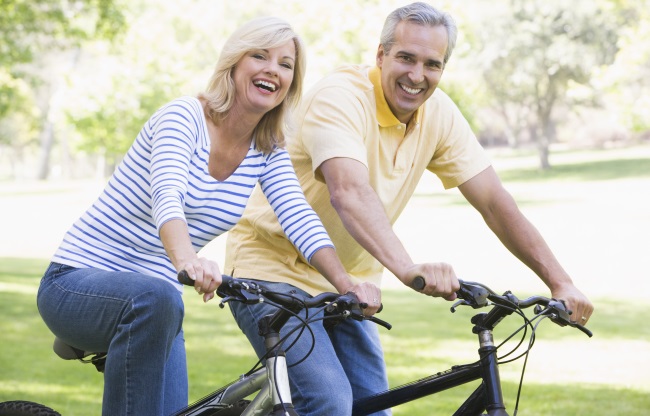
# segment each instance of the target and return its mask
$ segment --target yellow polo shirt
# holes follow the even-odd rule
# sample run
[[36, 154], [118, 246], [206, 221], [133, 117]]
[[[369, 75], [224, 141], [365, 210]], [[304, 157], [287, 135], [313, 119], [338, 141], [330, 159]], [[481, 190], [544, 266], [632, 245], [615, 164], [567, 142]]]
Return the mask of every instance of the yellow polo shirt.
[[[303, 98], [297, 117], [296, 135], [288, 141], [287, 148], [307, 199], [320, 217], [336, 248], [337, 254], [353, 279], [381, 284], [383, 266], [355, 241], [344, 227], [338, 215], [331, 205], [329, 193], [318, 168], [326, 160], [337, 157], [352, 158], [364, 164], [369, 170], [371, 185], [381, 200], [391, 224], [395, 222], [411, 197], [424, 171], [428, 169], [438, 176], [446, 189], [458, 186], [488, 167], [490, 162], [460, 111], [447, 95], [439, 89], [419, 108], [408, 126], [400, 122], [391, 112], [382, 92], [379, 67], [347, 66], [338, 69], [323, 79]], [[242, 219], [228, 234], [224, 272], [234, 276], [289, 283], [313, 294], [335, 290], [323, 276], [310, 266], [285, 236], [273, 211], [258, 187], [253, 193]]]

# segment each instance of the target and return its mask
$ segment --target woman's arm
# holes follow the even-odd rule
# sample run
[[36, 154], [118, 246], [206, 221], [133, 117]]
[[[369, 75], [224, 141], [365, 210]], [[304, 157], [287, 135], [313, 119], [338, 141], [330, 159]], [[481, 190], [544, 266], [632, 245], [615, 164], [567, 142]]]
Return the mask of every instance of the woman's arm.
[[184, 220], [177, 219], [172, 219], [161, 226], [160, 233], [160, 237], [165, 250], [171, 261], [177, 271], [186, 270], [188, 274], [195, 282], [194, 286], [197, 293], [202, 294], [205, 303], [214, 297], [214, 292], [222, 282], [221, 273], [218, 264], [215, 262], [198, 256], [194, 250], [190, 240], [187, 226]]

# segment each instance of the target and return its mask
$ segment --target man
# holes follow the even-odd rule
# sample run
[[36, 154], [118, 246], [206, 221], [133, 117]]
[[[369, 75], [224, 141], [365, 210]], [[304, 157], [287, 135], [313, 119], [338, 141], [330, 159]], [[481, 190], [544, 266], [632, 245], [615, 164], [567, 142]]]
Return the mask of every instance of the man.
[[[355, 282], [371, 282], [379, 286], [384, 266], [409, 287], [416, 276], [424, 277], [426, 284], [421, 293], [452, 300], [459, 285], [452, 266], [441, 262], [415, 265], [391, 227], [406, 205], [425, 169], [435, 173], [446, 188], [458, 187], [466, 199], [479, 211], [490, 228], [510, 251], [536, 273], [550, 289], [553, 297], [565, 300], [575, 316], [585, 325], [593, 310], [591, 303], [574, 285], [534, 226], [523, 216], [510, 194], [506, 191], [465, 120], [449, 97], [436, 88], [455, 45], [457, 29], [451, 17], [424, 3], [415, 3], [398, 9], [389, 15], [383, 29], [374, 67], [350, 66], [339, 69], [320, 81], [303, 99], [296, 136], [287, 147], [308, 201], [320, 216], [348, 273]], [[315, 349], [305, 361], [290, 369], [292, 393], [300, 415], [349, 415], [352, 400], [387, 388], [384, 364], [375, 326], [354, 322], [346, 322], [329, 331], [314, 324]], [[304, 291], [310, 294], [334, 290], [333, 286], [308, 265], [286, 238], [263, 197], [258, 191], [251, 200], [243, 219], [230, 233], [227, 248], [226, 273], [273, 282], [278, 290]], [[270, 311], [269, 306], [232, 304], [233, 315], [258, 352], [263, 351], [255, 321]], [[302, 359], [312, 342], [311, 337], [304, 337], [288, 354], [289, 363]], [[376, 307], [381, 299], [372, 299], [371, 306]]]

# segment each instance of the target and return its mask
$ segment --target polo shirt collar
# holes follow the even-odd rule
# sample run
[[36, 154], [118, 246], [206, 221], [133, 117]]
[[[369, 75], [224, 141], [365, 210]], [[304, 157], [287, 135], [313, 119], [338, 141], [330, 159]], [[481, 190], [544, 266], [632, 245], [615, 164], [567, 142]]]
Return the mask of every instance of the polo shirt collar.
[[[382, 127], [390, 127], [402, 124], [395, 116], [390, 109], [384, 95], [381, 83], [381, 70], [378, 66], [369, 67], [368, 76], [369, 80], [373, 84], [375, 97], [378, 123]], [[411, 122], [419, 123], [420, 115], [420, 108], [418, 108], [413, 116]]]

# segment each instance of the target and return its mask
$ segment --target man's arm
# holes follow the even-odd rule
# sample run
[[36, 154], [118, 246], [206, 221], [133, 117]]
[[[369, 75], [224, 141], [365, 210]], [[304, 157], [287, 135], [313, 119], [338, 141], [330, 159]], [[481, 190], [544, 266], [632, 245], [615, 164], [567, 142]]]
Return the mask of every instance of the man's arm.
[[332, 158], [322, 163], [319, 167], [329, 190], [332, 205], [340, 217], [346, 229], [359, 244], [408, 287], [417, 275], [425, 278], [426, 285], [422, 292], [432, 296], [439, 296], [449, 300], [455, 299], [455, 291], [459, 289], [458, 280], [451, 266], [443, 263], [414, 264], [401, 242], [394, 232], [380, 199], [370, 184], [367, 168], [361, 163], [349, 158]]
[[551, 291], [553, 298], [566, 300], [568, 309], [573, 311], [573, 319], [584, 325], [593, 312], [593, 305], [575, 286], [567, 273], [562, 267], [539, 232], [521, 212], [510, 193], [506, 191], [493, 168], [490, 167], [458, 187], [464, 196], [480, 213], [489, 227], [501, 241], [507, 249], [539, 276]]

